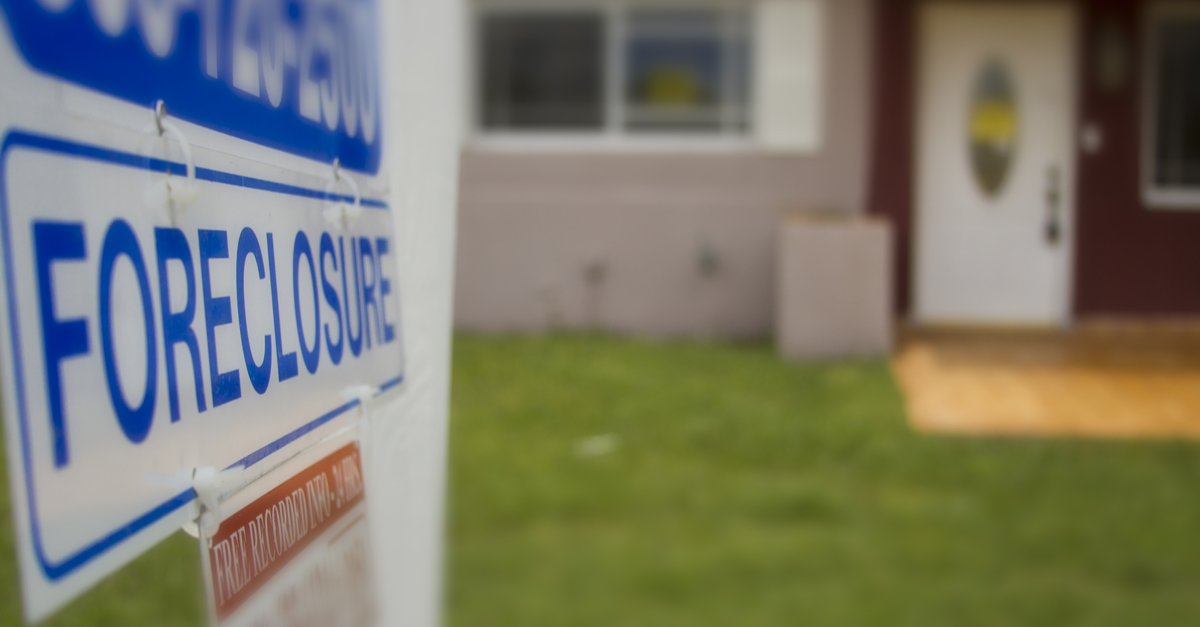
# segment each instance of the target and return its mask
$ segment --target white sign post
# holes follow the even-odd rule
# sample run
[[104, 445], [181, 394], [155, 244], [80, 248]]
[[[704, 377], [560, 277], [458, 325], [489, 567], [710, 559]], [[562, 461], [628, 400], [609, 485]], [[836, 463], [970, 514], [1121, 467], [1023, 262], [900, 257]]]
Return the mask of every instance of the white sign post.
[[0, 379], [26, 618], [38, 620], [185, 524], [200, 513], [191, 481], [196, 469], [242, 469], [239, 479], [245, 485], [343, 427], [361, 401], [342, 397], [345, 389], [366, 386], [385, 393], [404, 379], [395, 229], [380, 168], [381, 140], [374, 3], [364, 0], [133, 2], [126, 0], [0, 0]]

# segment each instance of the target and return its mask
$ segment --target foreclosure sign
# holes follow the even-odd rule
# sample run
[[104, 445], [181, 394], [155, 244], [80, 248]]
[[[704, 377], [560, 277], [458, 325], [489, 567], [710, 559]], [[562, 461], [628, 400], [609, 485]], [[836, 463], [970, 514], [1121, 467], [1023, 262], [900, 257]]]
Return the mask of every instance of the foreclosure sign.
[[340, 428], [362, 400], [343, 394], [348, 389], [388, 390], [403, 378], [393, 217], [377, 172], [381, 154], [371, 1], [272, 1], [0, 0], [0, 346], [5, 434], [27, 619], [37, 620], [197, 516], [196, 494], [188, 482], [192, 468], [243, 468], [246, 483]]

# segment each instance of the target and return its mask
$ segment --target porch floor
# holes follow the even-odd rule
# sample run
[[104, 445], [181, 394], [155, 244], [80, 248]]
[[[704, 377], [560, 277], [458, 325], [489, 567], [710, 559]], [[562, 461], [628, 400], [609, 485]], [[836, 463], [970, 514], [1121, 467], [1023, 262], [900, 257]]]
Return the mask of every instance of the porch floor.
[[1014, 332], [912, 331], [903, 334], [891, 367], [904, 392], [910, 423], [920, 431], [972, 434], [1045, 435], [1103, 437], [1200, 438], [1200, 325], [1124, 325], [1092, 325], [1068, 332]]

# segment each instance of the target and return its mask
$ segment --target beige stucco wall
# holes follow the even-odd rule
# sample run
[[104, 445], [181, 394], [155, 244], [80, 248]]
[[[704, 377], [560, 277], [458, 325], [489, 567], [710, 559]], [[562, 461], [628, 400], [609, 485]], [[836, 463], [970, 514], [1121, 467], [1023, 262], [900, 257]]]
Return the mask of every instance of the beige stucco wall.
[[481, 147], [468, 141], [462, 159], [457, 260], [455, 323], [462, 330], [600, 329], [642, 335], [745, 338], [769, 336], [773, 327], [777, 223], [782, 212], [801, 207], [863, 212], [866, 194], [872, 0], [827, 0], [823, 149], [813, 156], [771, 156], [747, 150], [697, 152], [525, 151]]

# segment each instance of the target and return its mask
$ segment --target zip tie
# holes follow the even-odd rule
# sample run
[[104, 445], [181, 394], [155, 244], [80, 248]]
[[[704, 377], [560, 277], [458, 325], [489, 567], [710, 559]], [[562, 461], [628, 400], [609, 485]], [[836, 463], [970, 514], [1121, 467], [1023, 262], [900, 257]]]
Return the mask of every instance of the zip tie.
[[324, 191], [327, 199], [332, 195], [332, 191], [339, 182], [346, 182], [354, 193], [354, 205], [349, 205], [344, 202], [329, 203], [323, 212], [323, 217], [330, 226], [341, 231], [345, 231], [352, 227], [362, 213], [360, 189], [353, 178], [341, 172], [340, 159], [335, 158], [333, 164], [332, 177], [327, 184]]
[[147, 206], [162, 212], [171, 226], [176, 226], [176, 209], [186, 209], [198, 200], [199, 190], [195, 183], [195, 165], [190, 143], [179, 129], [167, 120], [167, 112], [165, 102], [161, 99], [155, 102], [153, 110], [153, 122], [146, 127], [143, 132], [155, 134], [160, 137], [168, 134], [179, 143], [185, 158], [186, 180], [182, 182], [173, 182], [169, 170], [165, 179], [149, 186], [144, 192], [143, 199]]
[[196, 499], [199, 510], [197, 519], [189, 521], [182, 526], [183, 530], [190, 535], [198, 538], [202, 529], [205, 539], [210, 539], [218, 531], [220, 520], [219, 502], [227, 497], [229, 488], [237, 483], [244, 471], [244, 467], [238, 466], [220, 471], [212, 467], [181, 468], [173, 475], [162, 475], [148, 472], [142, 476], [146, 483], [169, 487], [173, 490], [194, 489], [197, 495]]
[[210, 540], [218, 531], [220, 524], [220, 501], [224, 495], [224, 491], [242, 475], [244, 469], [241, 465], [221, 472], [210, 466], [193, 469], [192, 486], [196, 493], [200, 511], [198, 518], [185, 524], [183, 530], [194, 537]]
[[368, 402], [380, 393], [380, 388], [364, 384], [344, 388], [341, 392], [342, 397], [347, 400], [357, 400], [360, 410], [358, 414], [345, 429], [349, 430], [358, 430], [357, 437], [360, 441], [364, 439], [368, 418]]

